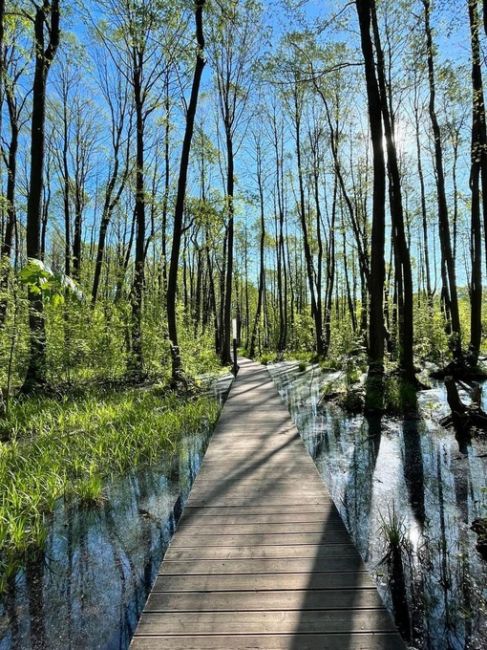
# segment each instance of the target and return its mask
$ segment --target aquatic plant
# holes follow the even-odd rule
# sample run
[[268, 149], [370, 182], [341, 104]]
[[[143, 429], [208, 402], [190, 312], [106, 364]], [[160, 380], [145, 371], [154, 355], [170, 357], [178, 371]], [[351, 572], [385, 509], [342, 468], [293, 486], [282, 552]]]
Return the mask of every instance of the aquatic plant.
[[382, 538], [386, 548], [386, 552], [380, 563], [386, 562], [389, 567], [389, 585], [394, 609], [395, 621], [404, 639], [411, 639], [411, 621], [410, 617], [403, 558], [404, 553], [409, 552], [409, 543], [406, 533], [405, 517], [399, 516], [394, 503], [389, 511], [387, 518], [380, 514], [380, 526], [379, 533]]
[[175, 452], [179, 434], [213, 426], [219, 410], [216, 400], [207, 397], [185, 398], [150, 387], [120, 391], [108, 390], [90, 391], [82, 397], [57, 399], [37, 397], [12, 404], [9, 414], [0, 424], [0, 436], [9, 442], [0, 442], [0, 591], [8, 577], [31, 552], [44, 544], [49, 516], [59, 498], [93, 504], [103, 500], [104, 487], [111, 476], [159, 459], [162, 454]]

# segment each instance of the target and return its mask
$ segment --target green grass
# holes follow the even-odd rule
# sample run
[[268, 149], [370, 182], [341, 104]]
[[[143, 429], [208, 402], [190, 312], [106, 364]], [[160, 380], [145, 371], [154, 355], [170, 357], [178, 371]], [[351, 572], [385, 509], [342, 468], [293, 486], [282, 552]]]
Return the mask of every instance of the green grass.
[[276, 353], [269, 352], [265, 352], [258, 357], [259, 362], [264, 365], [266, 365], [269, 363], [276, 361]]
[[104, 498], [104, 487], [112, 476], [154, 461], [175, 451], [180, 434], [199, 430], [216, 422], [219, 408], [215, 399], [204, 397], [190, 398], [164, 392], [155, 387], [118, 391], [101, 389], [71, 398], [33, 398], [13, 404], [8, 416], [0, 421], [0, 439], [8, 441], [0, 443], [0, 591], [28, 554], [42, 547], [46, 539], [49, 517], [58, 499], [96, 503]]
[[385, 379], [384, 393], [385, 409], [387, 413], [394, 414], [403, 414], [417, 411], [417, 388], [410, 382], [406, 379], [399, 376], [387, 376]]
[[394, 503], [390, 509], [389, 507], [386, 517], [380, 513], [379, 535], [385, 547], [385, 554], [380, 563], [390, 562], [394, 556], [400, 557], [402, 553], [407, 552], [410, 546], [407, 536], [407, 530], [405, 517], [399, 515]]

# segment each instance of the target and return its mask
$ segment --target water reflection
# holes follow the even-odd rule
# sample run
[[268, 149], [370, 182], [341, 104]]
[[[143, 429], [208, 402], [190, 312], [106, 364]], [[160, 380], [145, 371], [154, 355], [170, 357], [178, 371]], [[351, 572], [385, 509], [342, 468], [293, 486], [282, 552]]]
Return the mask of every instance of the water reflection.
[[[210, 432], [206, 430], [197, 434], [189, 434], [182, 438], [174, 456], [163, 460], [158, 465], [115, 481], [109, 487], [106, 502], [98, 508], [66, 508], [60, 501], [52, 518], [48, 540], [43, 553], [32, 559], [10, 582], [8, 591], [0, 606], [0, 650], [125, 650], [128, 646], [153, 581], [202, 460]], [[212, 387], [212, 391], [222, 401], [232, 379], [225, 377]]]
[[[279, 363], [269, 368], [281, 394], [287, 402], [297, 426], [362, 556], [375, 576], [383, 599], [392, 611], [396, 608], [396, 620], [406, 638], [410, 636], [414, 647], [436, 650], [479, 649], [487, 647], [487, 565], [476, 550], [476, 535], [469, 528], [475, 517], [486, 516], [486, 443], [479, 439], [457, 441], [454, 433], [438, 426], [438, 420], [449, 412], [442, 386], [418, 393], [418, 406], [421, 417], [366, 419], [362, 416], [346, 416], [333, 405], [319, 404], [322, 389], [334, 377], [314, 367], [300, 373], [297, 364]], [[397, 524], [401, 527], [403, 538], [398, 548], [392, 550], [385, 531], [393, 516], [397, 514]]]

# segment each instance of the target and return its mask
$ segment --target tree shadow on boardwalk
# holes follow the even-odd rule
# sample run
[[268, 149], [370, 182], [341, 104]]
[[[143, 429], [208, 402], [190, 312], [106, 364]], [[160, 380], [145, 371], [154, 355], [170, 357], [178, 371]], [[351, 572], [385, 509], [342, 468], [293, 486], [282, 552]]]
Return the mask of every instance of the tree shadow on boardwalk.
[[[291, 646], [294, 650], [308, 648], [356, 648], [399, 649], [404, 647], [363, 564], [357, 569], [351, 561], [347, 571], [333, 573], [333, 564], [325, 565], [317, 553], [309, 578], [301, 608], [301, 614]], [[368, 538], [368, 521], [370, 513], [374, 470], [379, 451], [381, 438], [381, 418], [369, 418], [367, 422], [367, 438], [355, 446], [351, 463], [355, 469], [350, 473], [344, 496], [348, 508], [358, 505], [364, 512], [356, 512], [351, 522], [354, 533], [359, 539]], [[335, 534], [340, 528], [343, 535], [348, 534], [335, 508], [323, 523], [322, 539], [328, 538], [327, 529], [331, 529]], [[279, 383], [289, 386], [295, 376], [295, 368], [287, 367], [277, 373]], [[312, 635], [317, 619], [319, 623], [316, 629], [326, 628], [329, 635], [325, 641]], [[322, 609], [311, 611], [319, 605], [319, 594], [323, 594]], [[362, 481], [357, 485], [358, 477], [362, 477]], [[360, 529], [365, 525], [365, 530]]]
[[[188, 623], [190, 647], [222, 647], [223, 636], [228, 636], [228, 648], [348, 649], [361, 648], [401, 649], [402, 645], [356, 550], [305, 448], [285, 406], [272, 395], [272, 383], [265, 369], [249, 369], [245, 362], [233, 395], [222, 415], [178, 527], [174, 542], [164, 560], [158, 590], [151, 609], [141, 620], [139, 636], [158, 634], [167, 639], [180, 634], [179, 617], [184, 615]], [[269, 411], [256, 405], [267, 403], [261, 396], [265, 390]], [[181, 608], [181, 597], [172, 594], [188, 593]], [[156, 602], [166, 603], [162, 609], [153, 608]], [[264, 372], [267, 380], [257, 382]], [[204, 637], [206, 645], [198, 645]]]

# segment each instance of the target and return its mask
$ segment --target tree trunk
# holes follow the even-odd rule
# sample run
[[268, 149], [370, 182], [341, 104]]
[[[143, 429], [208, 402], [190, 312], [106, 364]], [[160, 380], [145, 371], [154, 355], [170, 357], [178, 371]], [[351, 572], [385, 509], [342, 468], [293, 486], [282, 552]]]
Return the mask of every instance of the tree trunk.
[[[50, 3], [46, 0], [36, 10], [34, 27], [36, 52], [32, 100], [30, 181], [27, 208], [27, 219], [26, 238], [28, 258], [41, 260], [41, 238], [42, 196], [45, 148], [46, 83], [49, 70], [59, 44], [60, 32], [60, 19], [59, 0], [54, 0]], [[34, 289], [30, 288], [28, 292], [30, 345], [29, 360], [27, 371], [22, 390], [27, 393], [42, 387], [46, 382], [45, 351], [46, 343], [42, 296]], [[46, 48], [44, 31], [47, 26], [49, 33], [49, 40]]]
[[226, 259], [225, 277], [224, 304], [222, 326], [222, 338], [220, 356], [222, 364], [229, 364], [232, 362], [231, 347], [231, 320], [232, 298], [233, 261], [234, 247], [234, 160], [233, 141], [230, 124], [225, 124], [226, 136], [227, 172], [227, 203], [228, 219], [226, 233], [226, 250], [227, 254]]
[[420, 186], [421, 218], [424, 252], [424, 265], [426, 280], [426, 292], [428, 304], [431, 310], [432, 306], [433, 296], [429, 256], [429, 244], [426, 199], [425, 186], [421, 152], [419, 128], [420, 124], [418, 107], [415, 104], [415, 137], [417, 157], [417, 161], [418, 175]]
[[144, 133], [143, 96], [142, 90], [143, 56], [142, 52], [134, 48], [133, 55], [133, 81], [136, 122], [136, 188], [134, 217], [135, 221], [135, 261], [134, 276], [131, 294], [131, 352], [128, 370], [135, 380], [141, 379], [143, 373], [142, 322], [142, 309], [145, 273], [145, 245], [146, 213], [145, 206]]
[[260, 210], [260, 227], [259, 264], [259, 281], [257, 305], [249, 348], [249, 354], [250, 358], [254, 358], [255, 354], [255, 349], [257, 334], [259, 328], [264, 300], [265, 284], [265, 262], [264, 258], [265, 246], [265, 223], [264, 200], [262, 176], [262, 164], [260, 143], [256, 142], [257, 154], [257, 181], [259, 194]]
[[383, 148], [383, 136], [380, 94], [375, 69], [375, 64], [371, 32], [371, 22], [372, 0], [356, 0], [356, 4], [360, 28], [362, 53], [364, 58], [369, 120], [373, 153], [373, 205], [371, 247], [371, 268], [369, 284], [370, 301], [369, 312], [369, 381], [366, 399], [368, 408], [375, 408], [377, 401], [376, 396], [382, 395], [382, 381], [384, 369], [384, 326], [383, 303], [385, 272], [384, 250], [385, 246], [385, 177], [386, 173]]
[[478, 0], [468, 0], [472, 58], [472, 89], [473, 93], [472, 116], [471, 163], [470, 183], [471, 195], [471, 239], [470, 243], [472, 262], [472, 269], [470, 286], [471, 330], [468, 360], [473, 367], [477, 366], [481, 340], [482, 328], [481, 318], [482, 312], [481, 230], [480, 207], [480, 179], [482, 163], [482, 158], [485, 154], [485, 143], [482, 136], [485, 131], [485, 115], [479, 39], [479, 18], [477, 4]]
[[[8, 108], [11, 135], [8, 149], [7, 164], [6, 215], [6, 223], [4, 237], [0, 253], [0, 263], [2, 263], [0, 270], [0, 294], [5, 294], [8, 288], [9, 270], [8, 262], [11, 257], [14, 240], [14, 234], [16, 226], [16, 191], [17, 169], [17, 157], [19, 134], [20, 129], [18, 119], [18, 114], [12, 87], [11, 89], [5, 82], [5, 92]], [[2, 296], [0, 299], [0, 328], [4, 325], [7, 310], [7, 297]], [[0, 55], [3, 59], [0, 63], [0, 75], [3, 79], [5, 72], [3, 58], [3, 50], [1, 50]], [[3, 29], [3, 16], [0, 10], [0, 19]]]
[[433, 131], [434, 143], [434, 156], [436, 171], [436, 180], [438, 200], [438, 215], [440, 242], [442, 255], [443, 279], [443, 295], [451, 321], [452, 337], [452, 349], [454, 357], [457, 362], [462, 362], [461, 331], [456, 281], [455, 262], [452, 252], [446, 191], [441, 138], [441, 132], [437, 117], [435, 104], [436, 90], [434, 68], [434, 51], [430, 21], [430, 0], [422, 0], [424, 8], [425, 29], [426, 37], [428, 74], [430, 94], [429, 105], [429, 113]]
[[404, 214], [400, 174], [392, 120], [392, 108], [389, 104], [386, 82], [384, 58], [382, 49], [375, 5], [375, 0], [371, 4], [371, 12], [377, 58], [377, 73], [387, 151], [387, 160], [389, 176], [389, 192], [397, 277], [398, 295], [399, 345], [399, 367], [401, 371], [408, 380], [414, 381], [415, 375], [413, 352], [413, 291], [410, 254], [405, 231]]
[[299, 189], [299, 198], [298, 209], [303, 237], [303, 242], [308, 284], [311, 302], [311, 311], [315, 326], [315, 338], [316, 354], [322, 358], [324, 351], [322, 314], [318, 307], [315, 288], [314, 272], [307, 221], [302, 162], [301, 143], [301, 109], [299, 105], [298, 90], [295, 86], [293, 90], [294, 112], [293, 116], [296, 142], [296, 153]]
[[[172, 249], [168, 277], [167, 300], [167, 314], [169, 338], [174, 349], [178, 347], [178, 338], [176, 312], [177, 284], [180, 251], [183, 228], [183, 218], [189, 158], [194, 127], [194, 121], [196, 113], [200, 83], [205, 61], [203, 54], [205, 44], [203, 32], [203, 10], [206, 0], [195, 0], [195, 16], [197, 45], [198, 47], [190, 100], [187, 112], [184, 138], [182, 148], [174, 219]], [[181, 378], [182, 370], [180, 362], [180, 355], [172, 355], [172, 375], [173, 381], [177, 381]]]

